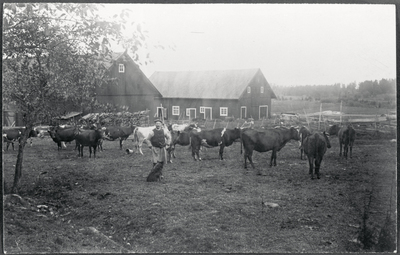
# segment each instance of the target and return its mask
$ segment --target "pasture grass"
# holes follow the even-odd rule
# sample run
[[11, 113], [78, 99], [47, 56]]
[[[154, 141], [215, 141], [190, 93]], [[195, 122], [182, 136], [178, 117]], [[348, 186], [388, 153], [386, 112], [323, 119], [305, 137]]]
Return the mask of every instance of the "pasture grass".
[[[357, 240], [362, 227], [363, 199], [368, 189], [374, 187], [373, 198], [369, 212], [368, 224], [373, 224], [378, 232], [385, 223], [387, 212], [394, 214], [396, 193], [391, 191], [396, 173], [396, 144], [385, 140], [356, 140], [352, 159], [339, 158], [337, 137], [331, 137], [332, 148], [327, 151], [321, 167], [321, 180], [310, 180], [307, 160], [301, 160], [297, 142], [291, 140], [277, 155], [277, 167], [268, 167], [271, 152], [254, 154], [255, 167], [262, 170], [262, 176], [256, 175], [256, 170], [243, 168], [243, 157], [240, 153], [240, 143], [235, 143], [224, 151], [225, 161], [218, 160], [218, 149], [214, 148], [201, 151], [203, 161], [193, 161], [190, 151], [185, 147], [176, 147], [177, 158], [163, 168], [163, 182], [149, 183], [145, 180], [152, 167], [150, 149], [143, 148], [144, 155], [124, 153], [126, 148], [133, 148], [132, 142], [125, 143], [122, 151], [117, 142], [104, 141], [104, 151], [97, 153], [97, 158], [88, 158], [88, 148], [84, 149], [84, 158], [78, 158], [72, 144], [60, 152], [50, 138], [35, 139], [32, 147], [25, 147], [24, 164], [19, 194], [30, 206], [5, 201], [4, 207], [4, 249], [7, 253], [46, 252], [52, 253], [81, 252], [101, 253], [106, 252], [179, 252], [263, 253], [278, 252], [352, 252], [363, 251], [363, 246]], [[13, 179], [17, 151], [3, 151], [3, 170], [5, 193], [9, 192]], [[270, 208], [265, 203], [277, 203], [280, 207]], [[89, 231], [93, 227], [100, 232]], [[47, 208], [37, 206], [46, 204]]]

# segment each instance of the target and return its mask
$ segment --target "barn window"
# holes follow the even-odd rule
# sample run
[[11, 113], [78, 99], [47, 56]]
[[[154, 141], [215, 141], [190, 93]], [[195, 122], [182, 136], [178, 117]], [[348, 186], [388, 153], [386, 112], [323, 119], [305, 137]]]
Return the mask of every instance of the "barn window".
[[204, 113], [205, 111], [205, 107], [200, 107], [200, 113]]
[[124, 73], [125, 71], [125, 69], [124, 64], [119, 64], [119, 73]]
[[220, 107], [220, 116], [228, 116], [228, 108], [226, 107]]
[[251, 88], [249, 87], [247, 87], [247, 93], [251, 93]]
[[264, 93], [264, 86], [261, 86], [260, 91], [260, 93]]
[[180, 107], [178, 106], [172, 106], [172, 115], [180, 115]]

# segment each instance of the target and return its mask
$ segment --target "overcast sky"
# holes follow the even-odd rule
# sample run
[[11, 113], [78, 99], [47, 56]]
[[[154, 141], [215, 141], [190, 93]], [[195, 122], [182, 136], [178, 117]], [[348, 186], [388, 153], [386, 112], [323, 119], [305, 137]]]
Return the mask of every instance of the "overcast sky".
[[347, 84], [351, 82], [361, 82], [365, 80], [379, 80], [383, 78], [396, 78], [395, 5], [319, 4], [126, 4], [124, 5], [106, 5], [106, 15], [114, 14], [123, 7], [131, 9], [131, 20], [143, 23], [143, 29], [149, 31], [148, 45], [160, 44], [164, 46], [175, 46], [175, 52], [167, 47], [163, 50], [150, 47], [143, 54], [149, 53], [154, 63], [140, 67], [149, 78], [154, 71], [177, 71], [218, 70], [260, 68], [269, 83], [282, 86], [299, 85], [328, 85], [336, 83]]

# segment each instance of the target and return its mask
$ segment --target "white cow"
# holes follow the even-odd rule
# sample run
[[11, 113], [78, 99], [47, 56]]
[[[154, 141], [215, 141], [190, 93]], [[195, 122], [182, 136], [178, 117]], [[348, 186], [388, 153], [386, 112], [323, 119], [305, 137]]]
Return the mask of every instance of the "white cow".
[[133, 142], [136, 143], [136, 153], [138, 153], [138, 152], [143, 155], [141, 148], [144, 141], [149, 135], [149, 134], [155, 127], [156, 126], [151, 126], [149, 127], [136, 127], [133, 133], [134, 135], [134, 137]]
[[185, 129], [186, 128], [190, 125], [188, 124], [172, 124], [171, 129], [172, 127], [172, 131], [178, 131], [183, 132]]
[[[136, 153], [139, 153], [143, 155], [142, 148], [141, 150], [143, 142], [150, 144], [150, 142], [151, 141], [146, 141], [151, 131], [156, 128], [154, 127], [156, 126], [151, 126], [149, 127], [136, 127], [133, 133], [134, 137], [133, 142], [136, 143]], [[163, 127], [164, 131], [165, 132], [170, 133], [170, 132], [166, 126]], [[127, 149], [126, 151], [128, 154], [133, 153], [133, 150]]]

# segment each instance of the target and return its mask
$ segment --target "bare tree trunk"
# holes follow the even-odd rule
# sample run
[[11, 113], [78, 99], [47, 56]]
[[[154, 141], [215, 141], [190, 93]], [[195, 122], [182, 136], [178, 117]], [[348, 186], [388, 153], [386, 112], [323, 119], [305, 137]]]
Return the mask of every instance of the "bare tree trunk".
[[18, 152], [16, 165], [15, 168], [15, 172], [14, 181], [12, 189], [12, 193], [16, 194], [17, 192], [18, 194], [19, 182], [22, 175], [22, 171], [23, 157], [24, 148], [26, 144], [29, 134], [30, 131], [32, 127], [26, 127], [25, 131], [22, 135], [20, 140]]

